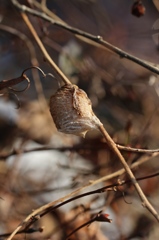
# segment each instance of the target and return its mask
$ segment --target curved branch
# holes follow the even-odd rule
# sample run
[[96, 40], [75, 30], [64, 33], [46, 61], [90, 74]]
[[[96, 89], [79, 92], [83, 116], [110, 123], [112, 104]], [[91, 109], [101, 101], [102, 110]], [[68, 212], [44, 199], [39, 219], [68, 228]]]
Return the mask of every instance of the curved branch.
[[[9, 26], [2, 24], [0, 24], [0, 30], [7, 32], [14, 35], [22, 40], [26, 45], [29, 51], [30, 57], [31, 65], [35, 66], [39, 65], [36, 55], [35, 49], [34, 46], [31, 41], [25, 34], [18, 30]], [[39, 74], [38, 76], [37, 72], [32, 72], [33, 77], [35, 84], [35, 85], [39, 100], [39, 102], [41, 102], [45, 103], [45, 97], [44, 97], [42, 85], [40, 81]]]
[[11, 87], [20, 83], [25, 80], [27, 80], [28, 84], [26, 88], [25, 89], [25, 90], [29, 88], [30, 84], [30, 81], [25, 74], [22, 73], [22, 75], [20, 77], [8, 80], [4, 80], [0, 82], [0, 90], [2, 90], [6, 88], [11, 88]]

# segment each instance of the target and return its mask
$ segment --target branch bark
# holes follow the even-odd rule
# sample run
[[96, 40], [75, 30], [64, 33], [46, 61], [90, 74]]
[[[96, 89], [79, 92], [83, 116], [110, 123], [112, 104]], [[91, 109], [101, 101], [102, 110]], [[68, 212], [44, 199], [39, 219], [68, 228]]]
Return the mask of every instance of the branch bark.
[[130, 54], [115, 46], [109, 43], [102, 38], [102, 36], [96, 36], [89, 33], [73, 27], [60, 21], [56, 21], [42, 12], [37, 11], [19, 3], [17, 0], [11, 0], [13, 4], [16, 8], [22, 12], [25, 12], [30, 14], [41, 18], [46, 21], [51, 23], [56, 26], [64, 29], [74, 34], [76, 34], [90, 40], [103, 46], [108, 50], [109, 50], [115, 53], [121, 57], [121, 58], [125, 58], [141, 66], [158, 75], [159, 75], [159, 68], [154, 65], [156, 64], [150, 64], [147, 62]]
[[36, 32], [34, 28], [26, 14], [23, 12], [22, 11], [21, 15], [24, 21], [28, 27], [33, 36], [35, 40], [42, 52], [45, 58], [53, 68], [58, 76], [60, 76], [64, 83], [67, 84], [71, 84], [71, 82], [69, 80], [58, 67], [52, 59], [46, 50], [42, 42]]
[[109, 135], [105, 129], [103, 125], [101, 125], [100, 127], [99, 125], [99, 130], [103, 135], [105, 138], [107, 143], [110, 148], [118, 158], [122, 164], [126, 172], [135, 188], [142, 202], [143, 207], [146, 207], [149, 211], [157, 220], [159, 223], [159, 216], [157, 212], [153, 207], [146, 197], [138, 183], [136, 179], [129, 166], [120, 152], [117, 147], [115, 143], [111, 137]]

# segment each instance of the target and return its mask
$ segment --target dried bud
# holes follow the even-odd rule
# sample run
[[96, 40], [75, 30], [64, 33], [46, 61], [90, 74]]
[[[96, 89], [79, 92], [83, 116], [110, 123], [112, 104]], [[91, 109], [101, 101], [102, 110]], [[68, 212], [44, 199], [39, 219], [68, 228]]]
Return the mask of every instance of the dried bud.
[[92, 107], [91, 102], [84, 91], [80, 89], [75, 85], [69, 84], [67, 84], [60, 88], [50, 99], [50, 111], [58, 131], [63, 132], [67, 134], [72, 134], [84, 137], [87, 132], [93, 129], [97, 129], [100, 124], [101, 126], [101, 123], [97, 117], [95, 115], [92, 110]]
[[142, 1], [137, 0], [134, 4], [133, 3], [132, 10], [131, 11], [134, 16], [139, 17], [143, 16], [145, 13], [146, 9], [143, 4]]
[[103, 222], [107, 222], [111, 223], [112, 221], [113, 220], [108, 218], [109, 216], [109, 214], [105, 214], [99, 213], [99, 215], [98, 213], [96, 217], [95, 215], [95, 221]]

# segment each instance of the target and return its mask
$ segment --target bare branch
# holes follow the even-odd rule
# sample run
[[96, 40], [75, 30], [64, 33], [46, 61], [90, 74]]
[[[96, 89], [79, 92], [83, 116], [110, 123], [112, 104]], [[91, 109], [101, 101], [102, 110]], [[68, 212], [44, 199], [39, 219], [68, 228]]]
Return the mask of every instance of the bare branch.
[[89, 225], [94, 222], [97, 221], [105, 222], [104, 221], [104, 219], [106, 223], [107, 222], [111, 223], [112, 221], [112, 220], [108, 218], [108, 214], [103, 214], [100, 212], [97, 214], [91, 219], [85, 223], [81, 225], [72, 231], [72, 232], [65, 238], [69, 240], [69, 237], [82, 228]]
[[[43, 147], [38, 147], [30, 149], [23, 149], [23, 154], [36, 151], [51, 151], [55, 150], [65, 152], [65, 151], [69, 151], [73, 152], [75, 151], [77, 152], [81, 150], [88, 150], [95, 151], [101, 149], [103, 149], [103, 147], [99, 148], [101, 147], [95, 148], [82, 146], [64, 147], [54, 147], [50, 146], [46, 147], [45, 146]], [[150, 157], [151, 159], [151, 154], [154, 153], [159, 153], [159, 149], [146, 149], [134, 148], [121, 145], [117, 144], [116, 143], [117, 148], [123, 151], [138, 153], [140, 154], [141, 153], [150, 154], [149, 158]], [[17, 154], [17, 150], [14, 150], [8, 154], [0, 154], [0, 159], [3, 160], [7, 159], [8, 157], [13, 156]]]
[[142, 202], [143, 207], [146, 207], [149, 211], [157, 220], [159, 223], [159, 216], [157, 212], [153, 207], [146, 197], [138, 183], [136, 179], [129, 166], [120, 152], [117, 147], [113, 140], [109, 135], [105, 129], [103, 125], [102, 125], [98, 127], [101, 133], [102, 133], [106, 140], [108, 145], [110, 148], [118, 158], [121, 162], [123, 166], [124, 167], [127, 174], [131, 180], [131, 181], [135, 188]]
[[[126, 184], [131, 182], [131, 180], [127, 180], [127, 181], [118, 182], [115, 184], [108, 185], [104, 187], [100, 188], [97, 189], [92, 191], [86, 192], [82, 194], [76, 196], [62, 202], [54, 206], [55, 205], [50, 206], [47, 204], [43, 212], [42, 210], [35, 214], [36, 209], [32, 214], [33, 215], [29, 215], [29, 218], [27, 217], [28, 220], [25, 219], [22, 224], [17, 227], [17, 229], [20, 229], [24, 224], [25, 221], [25, 225], [23, 230], [17, 232], [15, 231], [14, 230], [15, 234], [9, 237], [12, 237], [7, 240], [12, 239], [13, 236], [20, 233], [27, 233], [27, 232], [30, 228], [30, 226], [38, 220], [49, 212], [50, 212], [60, 207], [73, 201], [87, 196], [96, 194], [100, 194], [106, 191], [112, 189], [114, 192], [114, 188], [118, 189], [117, 188], [118, 186], [122, 186]], [[111, 220], [107, 218], [109, 216], [105, 216], [102, 214], [98, 214], [88, 222], [82, 225], [75, 230], [70, 234], [67, 237], [71, 235], [78, 230], [87, 225], [95, 221], [100, 221], [111, 222]], [[159, 176], [159, 173], [155, 173], [150, 175], [138, 178], [135, 180], [139, 181], [154, 177]]]
[[6, 88], [11, 88], [11, 87], [20, 83], [24, 81], [25, 80], [27, 81], [28, 85], [27, 84], [27, 89], [28, 89], [30, 85], [30, 81], [25, 74], [22, 74], [20, 77], [8, 80], [4, 80], [0, 82], [0, 90], [2, 90]]
[[73, 27], [60, 21], [56, 21], [44, 13], [30, 8], [24, 5], [19, 4], [17, 0], [11, 0], [15, 7], [19, 9], [20, 11], [28, 13], [41, 18], [49, 22], [74, 34], [76, 34], [88, 39], [92, 40], [92, 41], [101, 45], [120, 56], [121, 58], [125, 58], [133, 62], [134, 62], [143, 67], [154, 73], [159, 75], [159, 68], [156, 67], [151, 64], [147, 63], [147, 62], [132, 55], [111, 44], [104, 40], [103, 39], [101, 36], [96, 36], [88, 33], [79, 29]]
[[159, 152], [159, 148], [155, 149], [145, 149], [135, 148], [124, 146], [117, 144], [116, 143], [116, 147], [121, 150], [130, 152], [139, 153], [148, 153], [146, 154], [152, 153]]
[[[16, 36], [21, 39], [25, 43], [28, 48], [30, 56], [31, 65], [34, 66], [38, 66], [39, 64], [37, 59], [35, 50], [34, 46], [31, 41], [25, 34], [18, 30], [9, 26], [2, 24], [0, 24], [0, 30], [11, 33], [12, 34]], [[43, 92], [42, 84], [41, 84], [39, 76], [37, 72], [36, 71], [32, 71], [33, 78], [35, 83], [35, 85], [39, 100], [40, 104], [42, 101], [44, 104], [45, 100]]]
[[[36, 229], [32, 228], [30, 228], [26, 230], [25, 229], [18, 232], [17, 232], [16, 236], [18, 234], [31, 234], [37, 232], [42, 232], [43, 230], [43, 228]], [[7, 237], [11, 235], [11, 233], [3, 233], [5, 234], [0, 234], [0, 238], [2, 238]]]
[[46, 50], [44, 46], [36, 32], [34, 28], [26, 14], [23, 12], [22, 11], [21, 15], [24, 21], [28, 27], [34, 38], [36, 42], [40, 48], [42, 52], [43, 53], [45, 58], [53, 68], [58, 75], [59, 76], [60, 76], [64, 83], [67, 84], [71, 84], [71, 82], [69, 80], [58, 67], [52, 59]]

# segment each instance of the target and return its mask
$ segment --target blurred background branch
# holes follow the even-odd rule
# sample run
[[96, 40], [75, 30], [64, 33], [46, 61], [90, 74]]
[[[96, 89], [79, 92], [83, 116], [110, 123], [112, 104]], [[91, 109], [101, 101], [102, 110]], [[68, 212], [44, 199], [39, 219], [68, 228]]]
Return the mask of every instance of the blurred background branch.
[[[0, 49], [1, 79], [16, 79], [22, 71], [32, 65], [39, 66], [45, 73], [54, 71], [39, 48], [33, 36], [20, 15], [26, 15], [46, 51], [54, 62], [70, 81], [86, 91], [93, 104], [93, 109], [121, 150], [124, 157], [138, 180], [144, 176], [154, 175], [159, 170], [158, 157], [158, 138], [159, 134], [158, 123], [159, 119], [158, 104], [159, 89], [158, 78], [158, 14], [157, 1], [140, 1], [141, 5], [145, 9], [142, 13], [131, 11], [138, 6], [138, 1], [125, 1], [68, 0], [66, 4], [63, 0], [47, 1], [26, 0], [17, 2], [21, 5], [26, 5], [25, 9], [30, 9], [32, 13], [20, 13], [13, 5], [11, 1], [1, 1], [0, 2]], [[118, 183], [127, 182], [127, 184], [119, 186], [119, 191], [109, 191], [75, 200], [48, 213], [33, 223], [32, 228], [37, 230], [44, 226], [43, 232], [29, 233], [28, 238], [37, 239], [53, 239], [58, 240], [65, 239], [71, 232], [89, 221], [94, 214], [99, 213], [108, 214], [112, 220], [111, 224], [93, 222], [88, 228], [84, 227], [71, 236], [72, 239], [100, 239], [105, 240], [139, 238], [157, 239], [159, 230], [158, 225], [146, 210], [141, 207], [134, 189], [113, 152], [107, 147], [104, 139], [95, 131], [89, 132], [85, 140], [76, 136], [66, 135], [57, 132], [49, 113], [47, 103], [51, 95], [55, 93], [58, 87], [57, 81], [51, 78], [42, 79], [36, 70], [26, 72], [29, 80], [34, 79], [28, 91], [16, 93], [22, 106], [17, 110], [15, 97], [6, 89], [4, 94], [0, 98], [0, 182], [1, 186], [0, 195], [0, 207], [1, 215], [0, 233], [10, 233], [35, 209], [40, 210], [50, 202], [54, 205], [83, 193], [94, 191], [108, 185], [114, 185]], [[158, 212], [158, 189], [159, 177], [147, 178], [139, 182], [143, 191]], [[128, 53], [156, 72], [152, 72], [136, 63], [127, 59], [123, 55]], [[105, 42], [122, 51], [123, 58], [103, 46]], [[24, 89], [26, 85], [25, 80], [18, 84], [18, 89]], [[23, 234], [15, 237], [19, 239], [24, 238]], [[33, 16], [33, 12], [41, 16]], [[36, 81], [40, 81], [38, 87]], [[134, 152], [130, 152], [129, 146]]]

